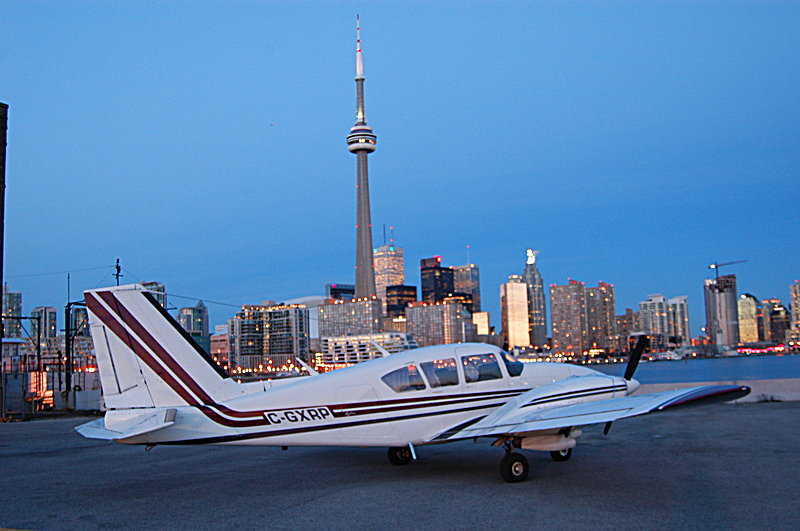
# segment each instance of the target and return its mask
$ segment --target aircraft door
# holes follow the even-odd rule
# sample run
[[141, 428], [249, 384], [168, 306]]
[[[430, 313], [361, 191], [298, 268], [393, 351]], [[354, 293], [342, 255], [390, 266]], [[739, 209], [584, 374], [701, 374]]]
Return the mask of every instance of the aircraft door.
[[390, 436], [393, 432], [391, 422], [380, 422], [387, 416], [375, 408], [379, 406], [379, 399], [373, 387], [368, 384], [358, 384], [339, 388], [336, 392], [336, 400], [340, 405], [345, 406], [345, 410], [351, 413], [340, 421], [345, 425], [350, 419], [354, 421], [369, 420], [378, 420], [378, 422], [366, 423], [353, 428], [345, 428], [342, 432], [343, 442], [349, 442], [349, 444], [358, 444], [367, 443], [383, 436]]

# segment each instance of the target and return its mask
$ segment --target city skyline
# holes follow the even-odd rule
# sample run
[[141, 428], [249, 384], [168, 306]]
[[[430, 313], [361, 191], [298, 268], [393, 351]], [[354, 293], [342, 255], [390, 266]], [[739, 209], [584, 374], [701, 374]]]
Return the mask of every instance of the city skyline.
[[[538, 264], [545, 284], [561, 284], [568, 278], [615, 283], [618, 314], [654, 293], [688, 294], [694, 336], [700, 328], [706, 266], [713, 261], [748, 259], [724, 272], [737, 275], [739, 291], [787, 301], [798, 258], [789, 229], [799, 223], [791, 198], [797, 196], [797, 126], [798, 53], [788, 45], [799, 17], [793, 4], [719, 7], [716, 3], [575, 6], [510, 4], [504, 12], [478, 4], [455, 16], [445, 3], [436, 3], [406, 14], [398, 4], [360, 9], [370, 46], [370, 116], [380, 124], [383, 146], [372, 161], [373, 222], [394, 224], [409, 263], [440, 254], [450, 263], [476, 263], [481, 269], [485, 308], [498, 328], [500, 304], [495, 294], [509, 274], [522, 274], [517, 256], [527, 247], [542, 250]], [[0, 100], [9, 103], [5, 274], [11, 290], [24, 293], [25, 314], [36, 306], [61, 306], [56, 294], [66, 301], [66, 275], [24, 276], [55, 271], [72, 271], [72, 301], [85, 289], [114, 283], [109, 271], [78, 271], [123, 261], [127, 282], [158, 279], [176, 293], [206, 300], [215, 324], [236, 313], [209, 301], [241, 304], [321, 293], [326, 282], [352, 282], [353, 159], [342, 150], [341, 127], [352, 119], [352, 6], [288, 7], [212, 4], [205, 13], [147, 3], [110, 9], [77, 2], [43, 6], [11, 2], [0, 64], [10, 74], [0, 90]], [[742, 212], [767, 208], [787, 230], [766, 231]], [[492, 128], [502, 121], [503, 156], [498, 158]], [[500, 52], [486, 49], [486, 29], [502, 43]], [[241, 215], [268, 218], [269, 232]], [[306, 156], [297, 157], [301, 125]], [[413, 273], [405, 283], [420, 286]]]

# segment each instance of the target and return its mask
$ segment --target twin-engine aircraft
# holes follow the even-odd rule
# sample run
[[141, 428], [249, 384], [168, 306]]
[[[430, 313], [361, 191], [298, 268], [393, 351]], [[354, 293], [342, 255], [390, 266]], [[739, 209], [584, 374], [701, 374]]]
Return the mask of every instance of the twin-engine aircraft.
[[416, 458], [416, 446], [485, 437], [506, 451], [499, 469], [504, 480], [515, 483], [527, 479], [530, 464], [518, 449], [548, 451], [554, 461], [568, 461], [583, 426], [605, 422], [607, 433], [612, 421], [686, 405], [726, 401], [745, 396], [751, 390], [743, 386], [705, 386], [660, 393], [630, 396], [640, 385], [632, 377], [647, 340], [640, 338], [623, 377], [609, 376], [581, 366], [552, 363], [524, 364], [497, 347], [484, 344], [455, 344], [413, 349], [324, 374], [280, 380], [237, 383], [210, 358], [140, 284], [84, 292], [107, 412], [105, 417], [75, 428], [82, 436], [148, 446], [201, 444], [388, 447], [389, 462], [401, 466]]

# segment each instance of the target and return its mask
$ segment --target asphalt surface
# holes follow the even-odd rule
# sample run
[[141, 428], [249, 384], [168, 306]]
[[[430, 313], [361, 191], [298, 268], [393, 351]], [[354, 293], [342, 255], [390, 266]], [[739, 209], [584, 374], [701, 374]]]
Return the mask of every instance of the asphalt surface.
[[512, 485], [501, 480], [498, 469], [503, 452], [481, 441], [418, 448], [419, 461], [399, 467], [388, 464], [385, 449], [317, 448], [200, 447], [158, 447], [147, 453], [140, 447], [84, 439], [71, 429], [87, 419], [66, 419], [0, 424], [0, 527], [35, 529], [497, 529], [796, 529], [800, 516], [798, 489], [800, 482], [800, 403], [786, 402], [718, 406], [657, 414], [616, 422], [607, 438], [598, 426], [585, 429], [570, 462], [553, 463], [545, 452], [527, 452], [532, 467], [529, 481]]

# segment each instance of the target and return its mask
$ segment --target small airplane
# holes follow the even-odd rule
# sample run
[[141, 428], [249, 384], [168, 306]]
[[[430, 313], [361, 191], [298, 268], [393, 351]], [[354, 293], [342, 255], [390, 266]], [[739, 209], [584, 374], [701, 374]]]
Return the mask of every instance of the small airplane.
[[553, 461], [568, 461], [583, 426], [604, 423], [606, 435], [613, 421], [677, 407], [735, 400], [751, 392], [747, 386], [725, 385], [706, 386], [642, 395], [631, 395], [640, 385], [632, 377], [648, 339], [640, 336], [623, 377], [610, 376], [581, 366], [556, 363], [524, 364], [498, 347], [477, 343], [453, 344], [413, 349], [327, 373], [280, 380], [237, 383], [214, 362], [141, 284], [85, 291], [85, 298], [107, 412], [104, 417], [75, 428], [84, 437], [142, 445], [149, 449], [157, 445], [225, 444], [230, 445], [388, 447], [389, 462], [401, 466], [415, 459], [418, 446], [485, 437], [506, 451], [500, 466], [501, 477], [510, 482], [524, 481], [529, 473], [528, 459], [517, 449], [548, 451]]

